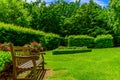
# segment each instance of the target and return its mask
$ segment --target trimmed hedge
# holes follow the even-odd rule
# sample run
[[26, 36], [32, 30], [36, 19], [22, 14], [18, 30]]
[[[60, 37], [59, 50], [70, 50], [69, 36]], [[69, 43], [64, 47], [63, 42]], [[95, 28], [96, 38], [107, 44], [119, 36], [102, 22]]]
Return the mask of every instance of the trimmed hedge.
[[59, 45], [60, 47], [60, 43], [61, 41], [60, 36], [55, 34], [49, 33], [50, 34], [46, 34], [45, 37], [45, 45], [47, 50], [49, 50], [57, 48]]
[[120, 46], [120, 35], [114, 35], [114, 39], [113, 37], [114, 41], [114, 46]]
[[85, 35], [72, 35], [68, 37], [68, 45], [69, 47], [74, 46], [78, 46], [83, 47], [81, 46], [93, 47], [94, 39], [95, 38]]
[[64, 54], [70, 54], [77, 53], [90, 52], [93, 50], [89, 49], [82, 49], [84, 50], [80, 49], [61, 49], [63, 50], [55, 49], [57, 50], [53, 50], [52, 54], [53, 52], [53, 55]]
[[29, 29], [31, 28], [24, 28], [19, 26], [11, 25], [13, 24], [8, 24], [0, 23], [0, 35], [1, 39], [0, 37], [0, 42], [11, 42], [18, 46], [21, 46], [30, 42], [36, 41], [38, 42], [42, 41], [40, 42], [44, 43], [44, 37], [45, 33], [41, 31], [35, 30]]
[[113, 47], [113, 37], [112, 36], [108, 34], [109, 35], [100, 35], [95, 38], [95, 47], [98, 48], [108, 48]]
[[61, 37], [61, 41], [60, 45], [63, 46], [67, 46], [68, 44], [68, 38], [66, 37]]
[[0, 51], [0, 72], [3, 71], [5, 64], [6, 63], [8, 63], [12, 61], [12, 58], [10, 52]]
[[48, 34], [38, 30], [34, 30], [29, 28], [25, 28], [18, 26], [14, 26], [16, 25], [1, 23], [0, 21], [0, 37], [1, 37], [0, 39], [0, 43], [7, 42], [11, 42], [15, 44], [13, 45], [19, 46], [23, 46], [24, 44], [28, 44], [30, 42], [36, 41], [44, 45], [42, 46], [45, 47], [48, 49], [53, 49], [58, 47], [60, 42], [59, 43], [60, 39], [60, 36], [55, 34], [49, 33]]

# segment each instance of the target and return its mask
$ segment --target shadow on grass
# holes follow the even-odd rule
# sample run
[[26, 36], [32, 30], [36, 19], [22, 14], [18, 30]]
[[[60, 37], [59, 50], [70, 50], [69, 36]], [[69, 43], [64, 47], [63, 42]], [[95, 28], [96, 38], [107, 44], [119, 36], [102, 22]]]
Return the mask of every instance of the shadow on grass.
[[[6, 72], [5, 71], [0, 73], [0, 80], [13, 80], [13, 78], [12, 78], [12, 72], [6, 71]], [[37, 70], [37, 80], [43, 80], [45, 76], [46, 72], [48, 69], [44, 69], [43, 71], [42, 69]], [[23, 78], [32, 78], [33, 76], [32, 72], [30, 72], [29, 75], [28, 72], [21, 73], [21, 74]], [[26, 75], [27, 73], [28, 75]], [[26, 75], [26, 76], [25, 76]], [[24, 76], [24, 77], [23, 77]]]

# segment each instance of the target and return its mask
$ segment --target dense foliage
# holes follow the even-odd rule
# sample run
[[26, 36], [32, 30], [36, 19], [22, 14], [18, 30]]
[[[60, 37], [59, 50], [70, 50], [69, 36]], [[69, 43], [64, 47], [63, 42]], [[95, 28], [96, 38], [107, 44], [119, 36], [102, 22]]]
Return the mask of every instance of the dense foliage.
[[16, 26], [9, 24], [0, 23], [0, 38], [1, 36], [0, 41], [1, 43], [6, 42], [11, 42], [15, 44], [15, 45], [22, 46], [22, 45], [27, 44], [31, 42], [35, 41], [39, 42], [43, 44], [43, 47], [45, 47], [45, 49], [53, 49], [58, 47], [60, 43], [60, 39], [59, 35], [54, 34], [50, 33], [47, 34], [41, 31], [35, 30], [28, 28], [23, 28], [19, 26]]
[[106, 34], [110, 32], [109, 29], [108, 25], [107, 24], [107, 20], [106, 22], [107, 17], [106, 17], [108, 13], [107, 14], [106, 9], [102, 8], [102, 7], [95, 3], [91, 0], [90, 1], [90, 3], [87, 3], [83, 4], [77, 9], [75, 14], [68, 18], [66, 18], [65, 17], [64, 22], [62, 26], [64, 31], [64, 34], [62, 35], [68, 34], [66, 35], [80, 34], [84, 35], [86, 34], [91, 36], [95, 36], [101, 34]]
[[20, 46], [28, 43], [34, 41], [40, 42], [40, 40], [43, 44], [44, 39], [43, 41], [45, 34], [45, 33], [41, 31], [34, 30], [26, 28], [21, 28], [23, 27], [16, 26], [9, 24], [0, 23], [0, 35], [1, 39], [0, 37], [0, 42], [11, 42], [15, 44], [15, 45], [19, 45]]
[[114, 1], [115, 0], [110, 0], [109, 7], [110, 8], [109, 11], [109, 23], [108, 21], [109, 24], [113, 29], [115, 33], [115, 34], [119, 35], [120, 33], [120, 12], [119, 14], [120, 10], [120, 0]]
[[12, 58], [10, 52], [6, 52], [0, 51], [0, 73], [4, 68], [5, 63], [11, 62], [12, 60]]
[[95, 47], [100, 48], [108, 48], [113, 47], [113, 37], [110, 35], [100, 35], [96, 37], [95, 40]]
[[114, 42], [114, 46], [120, 46], [120, 35], [115, 35], [113, 40]]
[[[39, 0], [35, 0], [35, 2], [31, 2], [29, 3], [25, 1], [27, 0], [0, 0], [0, 20], [1, 22], [10, 23], [20, 26], [25, 27], [29, 27], [38, 30], [53, 33], [58, 34], [63, 37], [65, 37], [71, 35], [88, 35], [94, 37], [95, 37], [98, 35], [107, 34], [111, 34], [114, 38], [115, 47], [119, 42], [119, 36], [118, 38], [120, 31], [120, 26], [119, 22], [120, 22], [119, 12], [120, 2], [119, 0], [117, 1], [111, 0], [109, 1], [109, 5], [105, 7], [103, 7], [98, 4], [93, 1], [95, 0], [89, 0], [89, 3], [86, 3], [80, 4], [80, 0], [76, 0], [75, 2], [68, 2], [65, 0], [55, 0], [57, 1], [48, 5], [45, 1]], [[26, 41], [30, 42], [34, 39], [39, 42], [40, 40], [37, 38], [33, 38], [28, 39], [24, 41], [22, 41], [26, 43]], [[25, 39], [23, 36], [22, 38], [23, 34], [21, 34], [21, 35], [20, 38], [17, 38], [18, 42], [19, 40], [21, 38]], [[64, 42], [66, 45], [66, 40], [62, 39], [63, 40], [62, 44], [64, 45]], [[37, 36], [32, 35], [32, 36], [37, 37]], [[46, 40], [47, 41], [46, 44], [49, 42]], [[29, 38], [31, 36], [30, 34]], [[7, 41], [6, 38], [5, 41]], [[13, 41], [15, 40], [13, 39], [12, 39]], [[18, 44], [17, 42], [16, 45]]]
[[2, 0], [0, 3], [1, 3], [0, 7], [1, 11], [0, 10], [0, 15], [2, 15], [2, 18], [0, 18], [0, 21], [8, 23], [12, 23], [26, 27], [30, 27], [34, 29], [41, 30], [46, 32], [50, 32], [58, 34], [64, 37], [64, 36], [73, 35], [83, 35], [88, 34], [91, 36], [96, 36], [102, 34], [107, 34], [112, 32], [112, 30], [107, 23], [108, 23], [108, 16], [109, 16], [107, 8], [103, 8], [92, 0], [88, 3], [80, 4], [80, 0], [76, 0], [75, 2], [69, 2], [69, 3], [64, 0], [56, 0], [56, 2], [48, 5], [47, 6], [45, 1], [41, 1], [37, 0], [34, 2], [28, 3], [24, 1], [26, 0]]
[[120, 0], [114, 1], [115, 0], [110, 0], [109, 5], [109, 19], [108, 24], [112, 29], [114, 32], [113, 38], [114, 36], [114, 42], [115, 46], [120, 46], [120, 12], [119, 14], [120, 10]]
[[68, 37], [68, 46], [76, 46], [83, 47], [81, 46], [93, 47], [94, 39], [95, 38], [85, 35], [72, 35]]
[[60, 43], [61, 41], [60, 36], [50, 33], [48, 34], [46, 34], [45, 37], [45, 47], [49, 50], [57, 48], [59, 45], [60, 47]]
[[24, 27], [29, 27], [30, 23], [30, 22], [32, 18], [28, 11], [28, 9], [24, 7], [24, 3], [25, 4], [22, 0], [0, 0], [0, 21], [3, 22], [8, 23], [12, 23], [18, 25], [20, 25]]

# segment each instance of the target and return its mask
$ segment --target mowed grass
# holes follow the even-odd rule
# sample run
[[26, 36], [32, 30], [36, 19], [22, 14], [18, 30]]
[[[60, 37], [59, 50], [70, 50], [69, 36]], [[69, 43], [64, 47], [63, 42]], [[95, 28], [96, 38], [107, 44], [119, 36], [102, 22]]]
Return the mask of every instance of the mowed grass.
[[51, 69], [50, 70], [52, 74], [48, 75], [46, 80], [120, 80], [120, 48], [106, 48], [102, 49], [93, 49], [92, 52], [80, 53], [72, 54], [56, 55], [52, 55], [52, 51], [48, 52], [47, 53], [45, 56], [45, 63], [46, 61], [45, 67], [49, 69]]

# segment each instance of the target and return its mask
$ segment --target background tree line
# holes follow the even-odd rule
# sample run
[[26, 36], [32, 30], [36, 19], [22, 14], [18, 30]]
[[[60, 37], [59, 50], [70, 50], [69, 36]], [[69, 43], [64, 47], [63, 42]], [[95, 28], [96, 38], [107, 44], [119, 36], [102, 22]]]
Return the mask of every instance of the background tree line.
[[80, 34], [78, 35], [85, 34], [95, 37], [98, 35], [102, 34], [106, 34], [119, 35], [120, 31], [120, 12], [119, 14], [120, 8], [120, 0], [117, 1], [111, 0], [110, 1], [107, 7], [102, 7], [94, 2], [94, 0], [90, 0], [90, 2], [88, 3], [80, 4], [80, 0], [76, 0], [76, 2], [69, 2], [69, 3], [63, 0], [58, 0], [55, 2], [48, 5], [47, 6], [45, 1], [41, 2], [41, 0], [36, 0], [35, 2], [27, 3], [26, 0], [0, 0], [0, 20], [1, 22], [10, 23], [21, 26], [26, 27], [32, 28], [34, 29], [41, 30], [46, 32], [50, 32], [58, 34], [64, 37], [70, 35], [75, 35]]

